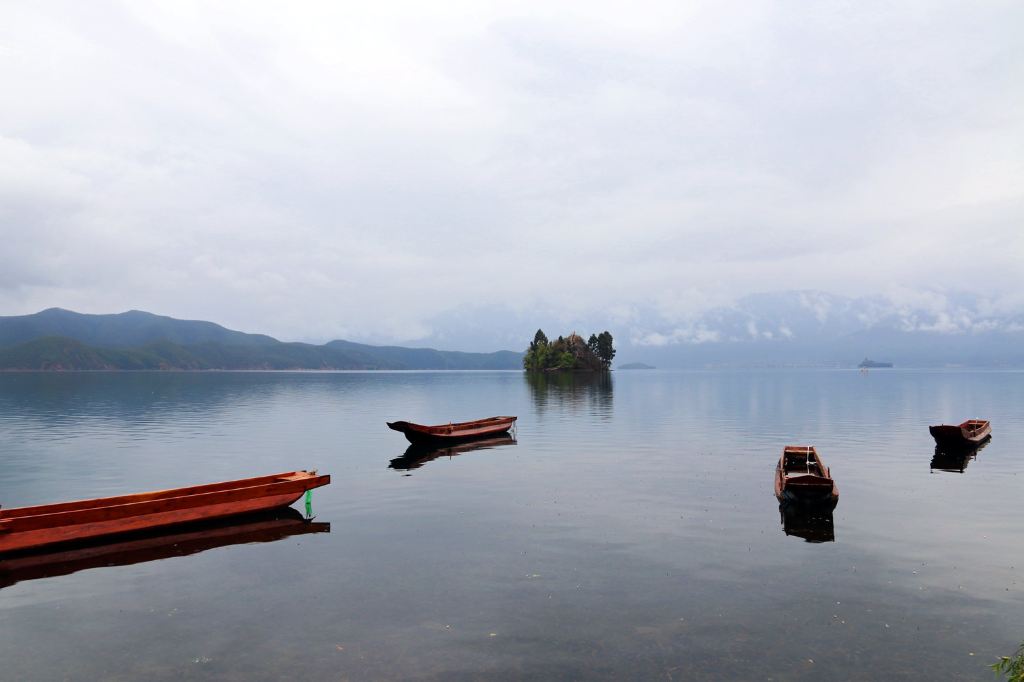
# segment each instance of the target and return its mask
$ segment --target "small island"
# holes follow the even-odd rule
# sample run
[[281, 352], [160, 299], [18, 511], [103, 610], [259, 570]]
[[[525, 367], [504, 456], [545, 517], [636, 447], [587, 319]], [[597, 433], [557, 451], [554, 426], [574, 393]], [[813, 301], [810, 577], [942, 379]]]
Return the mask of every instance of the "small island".
[[624, 370], [649, 370], [656, 369], [656, 367], [640, 362], [634, 362], [632, 363], [627, 363], [619, 366], [618, 368]]
[[862, 369], [875, 368], [892, 368], [894, 363], [888, 362], [882, 362], [874, 361], [866, 358], [857, 366]]
[[609, 371], [615, 354], [612, 336], [608, 331], [591, 335], [587, 341], [574, 332], [566, 337], [560, 336], [552, 343], [539, 328], [523, 359], [523, 368], [530, 372], [561, 371]]

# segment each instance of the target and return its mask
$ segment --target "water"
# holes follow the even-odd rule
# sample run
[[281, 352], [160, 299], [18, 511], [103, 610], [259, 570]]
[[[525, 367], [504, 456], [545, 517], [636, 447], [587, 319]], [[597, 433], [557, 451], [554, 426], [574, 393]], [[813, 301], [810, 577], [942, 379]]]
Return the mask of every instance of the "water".
[[[618, 371], [610, 377], [527, 377], [517, 372], [22, 374], [0, 375], [0, 502], [9, 507], [178, 486], [308, 467], [331, 473], [334, 483], [313, 493], [313, 512], [331, 531], [253, 539], [243, 533], [197, 547], [186, 543], [148, 560], [114, 556], [61, 575], [0, 577], [0, 678], [15, 680], [149, 680], [582, 679], [771, 680], [994, 679], [986, 665], [1024, 640], [1024, 417], [1024, 373], [948, 371], [777, 371], [753, 372]], [[516, 443], [440, 456], [415, 468], [391, 468], [407, 444], [384, 420], [444, 421], [517, 413]], [[774, 465], [785, 444], [815, 444], [839, 483], [841, 499], [831, 519], [791, 518], [788, 536], [771, 490]], [[961, 473], [933, 470], [929, 423], [991, 418], [994, 438]]]

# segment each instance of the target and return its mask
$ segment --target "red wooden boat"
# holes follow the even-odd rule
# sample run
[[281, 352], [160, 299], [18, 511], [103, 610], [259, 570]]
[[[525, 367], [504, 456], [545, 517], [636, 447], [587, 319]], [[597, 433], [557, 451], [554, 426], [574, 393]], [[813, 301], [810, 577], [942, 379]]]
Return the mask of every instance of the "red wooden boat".
[[838, 489], [830, 474], [829, 470], [822, 462], [814, 446], [786, 446], [777, 465], [775, 480], [775, 494], [780, 502], [798, 501], [811, 502], [835, 502], [838, 498]]
[[939, 447], [945, 449], [971, 449], [976, 448], [983, 442], [991, 437], [991, 426], [989, 420], [971, 419], [957, 425], [934, 425], [929, 427], [930, 432]]
[[404, 421], [387, 422], [388, 427], [405, 435], [408, 441], [415, 444], [422, 443], [429, 443], [440, 444], [451, 442], [474, 440], [480, 438], [491, 437], [508, 432], [517, 420], [517, 416], [498, 416], [473, 421], [427, 426]]
[[46, 546], [54, 544], [203, 520], [213, 519], [288, 506], [300, 498], [305, 491], [330, 483], [330, 477], [311, 471], [294, 471], [279, 474], [183, 488], [88, 500], [0, 510], [0, 553]]

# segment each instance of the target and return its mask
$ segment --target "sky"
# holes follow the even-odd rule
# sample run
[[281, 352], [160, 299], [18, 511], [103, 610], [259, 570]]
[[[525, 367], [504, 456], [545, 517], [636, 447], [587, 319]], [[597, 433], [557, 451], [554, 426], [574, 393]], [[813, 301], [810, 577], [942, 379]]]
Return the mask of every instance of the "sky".
[[1024, 307], [1024, 5], [1017, 2], [435, 2], [42, 2], [0, 4], [0, 315], [26, 314], [54, 306], [95, 313], [140, 309], [293, 340], [399, 342], [438, 338], [451, 320], [508, 311], [532, 338], [532, 317], [599, 320], [667, 339], [688, 318], [755, 293], [803, 290], [915, 300], [967, 291], [1020, 313]]

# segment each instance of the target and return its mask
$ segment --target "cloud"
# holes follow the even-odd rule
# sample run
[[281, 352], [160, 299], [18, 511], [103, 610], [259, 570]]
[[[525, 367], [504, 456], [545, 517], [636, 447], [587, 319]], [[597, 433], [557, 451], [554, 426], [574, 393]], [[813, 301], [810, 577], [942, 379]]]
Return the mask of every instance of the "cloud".
[[[437, 334], [433, 320], [463, 306], [543, 307], [564, 320], [603, 310], [610, 325], [633, 326], [640, 308], [659, 310], [649, 343], [705, 343], [717, 330], [688, 326], [690, 319], [758, 291], [826, 290], [857, 297], [884, 293], [911, 309], [934, 313], [907, 323], [953, 329], [974, 328], [942, 302], [942, 291], [972, 291], [1010, 311], [1024, 265], [1024, 120], [1015, 115], [1024, 92], [1024, 57], [1017, 32], [1024, 10], [1016, 6], [946, 3], [926, 13], [900, 5], [642, 2], [627, 8], [615, 3], [383, 2], [362, 5], [153, 2], [126, 5], [65, 3], [5, 5], [0, 20], [0, 211], [0, 314], [24, 313], [55, 305], [96, 313], [139, 308], [293, 338], [351, 337], [395, 340]], [[833, 300], [806, 295], [805, 304], [823, 325], [836, 313]], [[757, 335], [788, 336], [778, 325], [757, 325]], [[888, 312], [865, 307], [865, 320], [878, 324]]]
[[717, 342], [722, 340], [721, 334], [717, 331], [709, 329], [703, 323], [692, 327], [677, 328], [666, 334], [656, 332], [636, 333], [629, 339], [634, 346], [653, 346], [658, 347], [679, 344], [700, 344]]

